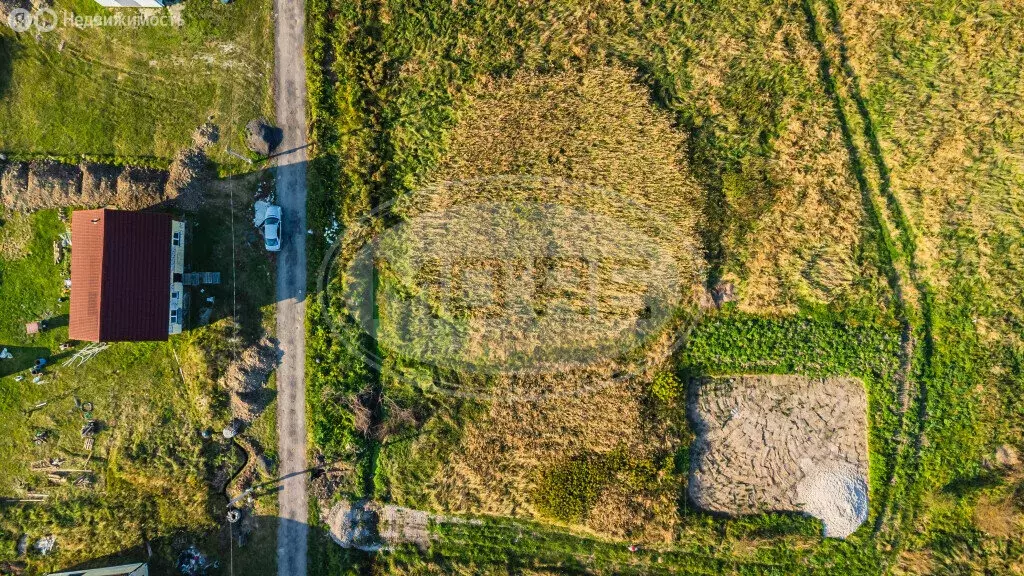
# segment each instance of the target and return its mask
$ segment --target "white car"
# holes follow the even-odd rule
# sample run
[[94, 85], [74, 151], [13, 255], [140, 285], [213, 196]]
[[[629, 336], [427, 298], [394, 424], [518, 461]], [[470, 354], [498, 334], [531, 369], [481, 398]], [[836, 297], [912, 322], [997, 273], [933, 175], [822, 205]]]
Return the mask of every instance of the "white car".
[[281, 206], [272, 205], [267, 207], [263, 226], [264, 226], [265, 247], [268, 251], [277, 252], [281, 250]]

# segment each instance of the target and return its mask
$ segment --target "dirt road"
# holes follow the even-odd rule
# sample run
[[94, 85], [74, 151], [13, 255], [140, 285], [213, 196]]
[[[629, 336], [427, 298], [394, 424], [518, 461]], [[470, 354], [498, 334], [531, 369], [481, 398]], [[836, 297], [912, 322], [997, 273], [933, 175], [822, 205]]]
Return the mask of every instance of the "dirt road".
[[274, 88], [277, 124], [283, 131], [283, 140], [277, 150], [277, 200], [283, 209], [283, 241], [277, 269], [277, 335], [284, 356], [277, 373], [278, 433], [281, 476], [285, 478], [279, 497], [279, 516], [287, 521], [280, 522], [278, 532], [278, 576], [305, 576], [307, 569], [308, 512], [306, 462], [305, 390], [305, 302], [307, 278], [306, 237], [306, 83], [304, 53], [304, 0], [275, 0], [275, 71]]

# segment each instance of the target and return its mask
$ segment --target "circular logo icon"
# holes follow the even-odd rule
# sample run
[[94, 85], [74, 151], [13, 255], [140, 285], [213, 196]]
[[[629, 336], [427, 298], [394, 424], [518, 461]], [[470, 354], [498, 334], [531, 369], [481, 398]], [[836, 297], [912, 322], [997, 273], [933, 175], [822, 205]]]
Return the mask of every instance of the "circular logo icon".
[[32, 15], [28, 10], [21, 8], [16, 8], [10, 12], [8, 19], [9, 27], [17, 33], [26, 32], [31, 27], [33, 20]]
[[52, 9], [46, 8], [40, 8], [35, 14], [35, 26], [38, 31], [44, 33], [52, 31], [56, 28], [58, 18], [56, 13]]
[[[427, 185], [377, 209], [342, 232], [324, 258], [318, 275], [321, 318], [338, 339], [376, 371], [387, 367], [387, 358], [402, 358], [404, 368], [391, 373], [412, 385], [464, 397], [499, 396], [506, 399], [530, 400], [572, 394], [629, 379], [639, 364], [634, 358], [681, 343], [676, 312], [697, 277], [695, 248], [674, 233], [673, 222], [661, 220], [631, 198], [588, 183], [541, 176], [501, 175]], [[494, 386], [499, 381], [509, 383], [509, 389]]]

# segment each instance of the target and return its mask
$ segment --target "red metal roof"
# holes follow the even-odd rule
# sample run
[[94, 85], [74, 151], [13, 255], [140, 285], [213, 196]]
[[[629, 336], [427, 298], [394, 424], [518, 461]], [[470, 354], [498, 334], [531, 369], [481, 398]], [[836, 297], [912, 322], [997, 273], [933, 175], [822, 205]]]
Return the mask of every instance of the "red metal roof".
[[166, 214], [122, 211], [101, 209], [74, 212], [72, 216], [71, 300], [69, 338], [99, 342], [167, 340], [169, 319], [171, 217]]

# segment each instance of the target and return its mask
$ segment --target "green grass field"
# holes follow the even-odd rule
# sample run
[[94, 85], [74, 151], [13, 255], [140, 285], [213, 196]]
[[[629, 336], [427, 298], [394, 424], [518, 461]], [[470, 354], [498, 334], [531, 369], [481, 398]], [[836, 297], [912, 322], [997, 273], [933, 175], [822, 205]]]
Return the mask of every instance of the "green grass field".
[[[272, 114], [269, 86], [272, 75], [273, 48], [270, 21], [270, 3], [264, 0], [240, 0], [229, 5], [211, 2], [188, 2], [178, 5], [182, 26], [170, 26], [79, 28], [63, 25], [65, 15], [91, 16], [115, 14], [88, 0], [60, 0], [53, 5], [61, 23], [54, 31], [34, 37], [32, 33], [13, 34], [6, 26], [0, 34], [0, 49], [4, 62], [0, 67], [0, 151], [12, 157], [54, 156], [76, 162], [82, 155], [125, 163], [166, 163], [180, 149], [190, 144], [191, 131], [210, 118], [221, 127], [223, 145], [215, 150], [214, 159], [226, 163], [233, 159], [224, 152], [225, 145], [244, 152], [243, 131], [246, 122], [258, 116]], [[169, 18], [168, 10], [159, 11]]]
[[[584, 513], [593, 496], [549, 483], [541, 498], [549, 510], [573, 512], [562, 518], [523, 510], [488, 519], [484, 527], [435, 525], [436, 543], [426, 555], [412, 549], [366, 557], [321, 551], [313, 565], [330, 574], [344, 565], [363, 573], [639, 573], [1018, 574], [1024, 572], [1024, 507], [1021, 469], [993, 464], [996, 447], [1022, 448], [1020, 401], [1024, 383], [1021, 311], [1022, 129], [1014, 108], [1024, 94], [1020, 8], [1012, 3], [919, 1], [911, 3], [826, 1], [703, 3], [362, 2], [310, 2], [310, 113], [316, 158], [312, 167], [310, 215], [319, 231], [415, 191], [446, 166], [474, 100], [494, 79], [588, 71], [612, 64], [629, 70], [686, 139], [680, 152], [704, 195], [699, 229], [711, 285], [723, 278], [737, 286], [738, 301], [697, 322], [669, 367], [682, 379], [699, 374], [758, 373], [853, 374], [868, 385], [871, 463], [870, 515], [864, 526], [847, 542], [822, 540], [812, 522], [778, 514], [726, 521], [692, 509], [685, 496], [688, 425], [657, 379], [642, 383], [637, 392], [657, 399], [642, 416], [664, 425], [661, 439], [678, 448], [675, 467], [649, 462], [677, 495], [671, 537], [648, 556], [622, 553], [626, 540], [595, 534]], [[336, 335], [325, 329], [314, 306], [310, 341], [312, 437], [323, 452], [352, 459], [358, 473], [341, 497], [369, 496], [442, 513], [468, 507], [443, 488], [453, 461], [471, 468], [482, 438], [495, 438], [490, 402], [431, 393], [431, 369], [401, 356], [386, 357], [379, 372], [358, 364], [359, 330]], [[478, 491], [469, 511], [484, 514], [522, 500]], [[555, 462], [541, 461], [483, 478], [509, 481], [525, 474], [542, 478]], [[606, 483], [607, 467], [578, 465], [574, 473]], [[366, 433], [364, 399], [379, 399], [381, 407], [369, 410], [376, 432]], [[331, 238], [315, 235], [311, 252], [316, 262]], [[595, 425], [612, 412], [594, 406]], [[547, 417], [542, 406], [518, 417]], [[637, 477], [611, 471], [613, 483]]]

